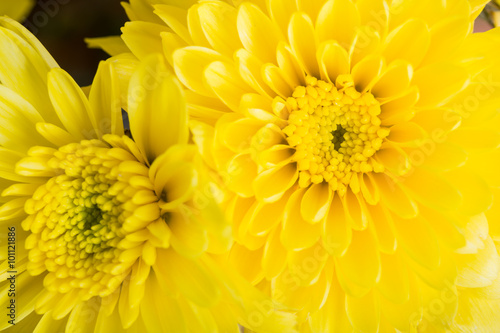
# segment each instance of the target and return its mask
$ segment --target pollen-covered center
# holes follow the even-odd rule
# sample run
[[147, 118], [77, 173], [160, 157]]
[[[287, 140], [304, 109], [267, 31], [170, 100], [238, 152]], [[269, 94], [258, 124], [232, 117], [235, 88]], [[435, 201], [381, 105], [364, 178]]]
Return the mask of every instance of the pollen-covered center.
[[139, 237], [152, 222], [159, 218], [160, 212], [152, 184], [148, 176], [148, 168], [135, 157], [127, 147], [123, 140], [133, 144], [132, 140], [109, 135], [108, 142], [92, 140], [67, 145], [51, 153], [47, 147], [45, 169], [55, 174], [46, 183], [40, 186], [26, 204], [25, 209], [29, 216], [23, 223], [23, 227], [32, 231], [26, 242], [26, 246], [30, 251], [28, 269], [34, 275], [49, 271], [43, 282], [48, 290], [64, 293], [79, 288], [82, 298], [89, 298], [95, 295], [104, 296], [108, 295], [118, 287], [136, 260], [145, 251], [146, 243]]
[[350, 76], [343, 75], [338, 77], [336, 85], [308, 76], [306, 80], [306, 86], [299, 86], [295, 88], [292, 97], [288, 98], [287, 102], [291, 110], [288, 120], [288, 125], [283, 130], [290, 146], [295, 147], [296, 151], [294, 158], [297, 163], [299, 171], [299, 184], [302, 188], [314, 183], [328, 182], [334, 191], [344, 192], [355, 173], [383, 172], [383, 167], [371, 157], [381, 148], [384, 139], [389, 135], [389, 129], [381, 126], [381, 121], [378, 116], [381, 112], [380, 105], [371, 93], [367, 92], [361, 93], [357, 91]]

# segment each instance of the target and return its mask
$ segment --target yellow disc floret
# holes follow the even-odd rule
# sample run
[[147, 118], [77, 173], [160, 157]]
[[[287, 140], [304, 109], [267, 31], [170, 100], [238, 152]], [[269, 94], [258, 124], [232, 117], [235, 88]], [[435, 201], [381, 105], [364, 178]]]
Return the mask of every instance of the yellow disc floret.
[[25, 229], [30, 229], [31, 233], [26, 242], [26, 247], [30, 250], [28, 270], [35, 275], [48, 271], [45, 281], [46, 289], [63, 293], [78, 288], [83, 299], [96, 295], [103, 296], [109, 295], [119, 286], [136, 260], [145, 250], [142, 242], [138, 242], [133, 235], [160, 217], [160, 211], [153, 188], [148, 176], [148, 168], [137, 160], [125, 143], [134, 144], [129, 138], [107, 135], [108, 142], [97, 140], [88, 140], [63, 146], [56, 151], [50, 148], [40, 148], [36, 155], [45, 154], [47, 161], [45, 167], [55, 175], [37, 189], [33, 196], [26, 202], [25, 209], [29, 216], [22, 224]]
[[381, 121], [378, 116], [381, 111], [379, 103], [370, 92], [357, 92], [350, 75], [342, 75], [338, 77], [335, 85], [309, 76], [305, 79], [308, 85], [296, 87], [291, 97], [286, 100], [291, 110], [288, 120], [288, 125], [283, 130], [289, 144], [297, 150], [294, 157], [300, 171], [299, 186], [306, 187], [313, 183], [328, 182], [333, 190], [339, 190], [342, 194], [355, 173], [383, 172], [383, 167], [375, 161], [372, 157], [382, 145], [384, 139], [390, 133], [388, 128], [381, 127]]

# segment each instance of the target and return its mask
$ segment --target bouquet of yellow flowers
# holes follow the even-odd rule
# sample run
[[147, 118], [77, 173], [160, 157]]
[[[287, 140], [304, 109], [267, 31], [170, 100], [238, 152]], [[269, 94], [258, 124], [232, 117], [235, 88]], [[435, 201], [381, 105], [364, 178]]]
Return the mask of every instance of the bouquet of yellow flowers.
[[7, 16], [0, 19], [0, 224], [3, 228], [0, 259], [1, 306], [5, 313], [0, 329], [9, 332], [89, 332], [214, 333], [263, 332], [309, 333], [496, 332], [500, 326], [500, 159], [500, 28], [473, 34], [474, 22], [489, 2], [484, 0], [131, 0], [122, 4], [129, 18], [119, 36], [87, 39], [88, 46], [108, 51], [110, 58], [100, 63], [91, 87], [81, 88], [27, 29]]

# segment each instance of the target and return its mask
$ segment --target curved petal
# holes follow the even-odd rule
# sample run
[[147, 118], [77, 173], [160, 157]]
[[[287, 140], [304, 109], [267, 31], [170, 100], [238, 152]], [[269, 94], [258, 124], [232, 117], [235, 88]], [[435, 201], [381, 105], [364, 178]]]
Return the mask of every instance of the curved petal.
[[289, 250], [296, 250], [308, 248], [317, 242], [321, 233], [321, 224], [318, 223], [314, 224], [310, 224], [303, 219], [300, 212], [300, 203], [306, 190], [301, 189], [295, 191], [290, 198], [286, 206], [283, 221], [281, 235], [280, 239], [283, 245]]
[[168, 72], [163, 61], [159, 56], [153, 55], [143, 62], [131, 79], [129, 90], [129, 115], [132, 135], [142, 153], [150, 163], [157, 157], [173, 145], [187, 143], [188, 136], [187, 113], [185, 98], [181, 87], [177, 80]]
[[333, 193], [328, 184], [324, 182], [319, 184], [312, 184], [306, 192], [303, 197], [300, 204], [300, 211], [303, 218], [308, 222], [312, 223], [316, 223], [324, 219], [328, 211], [333, 195]]
[[268, 202], [272, 202], [276, 201], [283, 196], [283, 195], [288, 189], [294, 185], [298, 178], [298, 170], [295, 163], [291, 163], [283, 166], [274, 168], [261, 172], [254, 180], [253, 186], [256, 198], [261, 201]]

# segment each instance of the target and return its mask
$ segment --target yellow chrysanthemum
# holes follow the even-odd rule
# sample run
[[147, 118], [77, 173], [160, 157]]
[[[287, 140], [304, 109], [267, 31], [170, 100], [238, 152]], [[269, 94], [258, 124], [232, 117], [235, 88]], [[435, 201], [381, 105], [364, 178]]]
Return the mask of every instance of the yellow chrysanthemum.
[[219, 192], [204, 167], [195, 145], [189, 144], [186, 106], [181, 86], [167, 70], [160, 56], [151, 56], [142, 62], [130, 80], [128, 102], [132, 138], [124, 135], [120, 104], [124, 89], [117, 80], [136, 61], [122, 56], [119, 66], [114, 59], [102, 63], [87, 98], [68, 74], [59, 68], [47, 52], [29, 32], [10, 19], [0, 18], [0, 116], [0, 187], [1, 191], [0, 224], [6, 237], [1, 243], [1, 307], [9, 313], [0, 324], [0, 328], [12, 332], [239, 332], [238, 323], [258, 331], [293, 332], [294, 317], [273, 307], [266, 317], [260, 315], [256, 306], [269, 301], [246, 281], [220, 264], [219, 255], [227, 252], [231, 245], [231, 231], [216, 204]]
[[16, 20], [20, 21], [24, 20], [29, 13], [35, 5], [35, 0], [4, 0], [0, 2], [0, 15], [6, 15]]
[[122, 42], [115, 38], [92, 41], [116, 52], [126, 46], [139, 60], [154, 52], [161, 52], [185, 87], [193, 137], [207, 163], [219, 174], [233, 198], [226, 212], [234, 224], [235, 243], [229, 259], [252, 282], [301, 315], [303, 332], [394, 332], [398, 331], [447, 332], [493, 332], [500, 324], [500, 262], [496, 242], [500, 240], [499, 180], [496, 165], [500, 155], [499, 125], [500, 79], [498, 51], [500, 29], [481, 34], [472, 34], [472, 23], [487, 1], [347, 0], [160, 1], [136, 0], [124, 5], [131, 20], [123, 29]]

